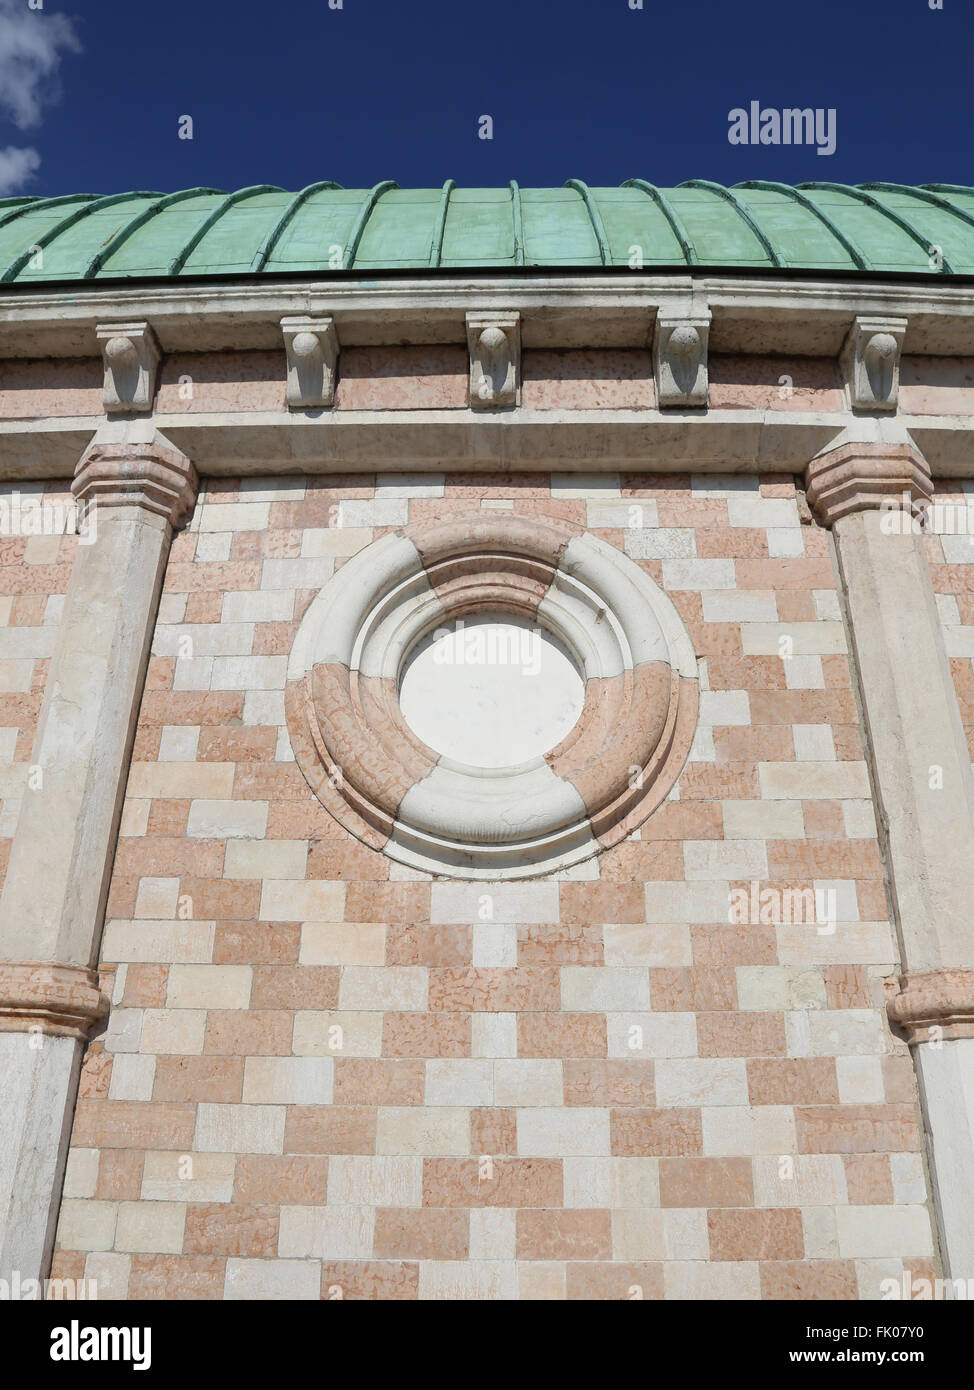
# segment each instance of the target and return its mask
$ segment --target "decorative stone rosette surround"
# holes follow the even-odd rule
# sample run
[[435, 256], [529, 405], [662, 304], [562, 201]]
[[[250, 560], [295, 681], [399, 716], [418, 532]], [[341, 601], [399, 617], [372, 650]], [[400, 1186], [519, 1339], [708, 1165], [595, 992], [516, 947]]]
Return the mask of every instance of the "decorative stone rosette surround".
[[[672, 603], [640, 569], [617, 550], [573, 525], [515, 517], [487, 521], [480, 515], [390, 533], [348, 561], [311, 604], [297, 636], [288, 667], [287, 714], [294, 754], [312, 789], [334, 816], [363, 842], [412, 867], [468, 878], [519, 878], [542, 874], [580, 861], [624, 839], [667, 797], [687, 758], [697, 718], [697, 674], [692, 644]], [[567, 736], [550, 752], [515, 767], [486, 772], [439, 755], [409, 730], [399, 706], [399, 677], [410, 653], [429, 631], [460, 618], [510, 613], [546, 628], [572, 652], [586, 683], [582, 714]]]

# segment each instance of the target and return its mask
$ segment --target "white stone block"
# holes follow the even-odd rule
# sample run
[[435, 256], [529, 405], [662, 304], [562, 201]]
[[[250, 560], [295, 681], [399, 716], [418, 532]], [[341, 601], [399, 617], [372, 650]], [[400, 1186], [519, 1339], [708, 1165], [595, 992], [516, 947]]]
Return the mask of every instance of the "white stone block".
[[253, 973], [252, 967], [243, 965], [182, 964], [172, 966], [169, 971], [166, 1003], [170, 1009], [246, 1009], [250, 1001]]
[[286, 1113], [284, 1105], [250, 1105], [202, 1103], [198, 1106], [195, 1142], [195, 1148], [202, 1152], [258, 1154], [282, 1154], [283, 1148]]
[[725, 883], [729, 880], [768, 879], [767, 853], [763, 839], [743, 840], [730, 841], [704, 840], [684, 840], [684, 861], [687, 881], [714, 881]]
[[517, 1054], [517, 1015], [513, 1013], [489, 1013], [482, 1012], [473, 1014], [472, 1019], [471, 1055], [475, 1057], [490, 1058], [515, 1058]]
[[263, 881], [260, 908], [260, 920], [272, 922], [284, 921], [337, 922], [344, 918], [345, 883], [311, 880], [303, 881], [289, 880], [267, 880]]
[[557, 1059], [507, 1059], [494, 1062], [494, 1105], [502, 1107], [518, 1107], [522, 1106], [555, 1107], [563, 1104], [563, 1063]]
[[469, 1110], [464, 1108], [428, 1107], [384, 1107], [378, 1110], [376, 1148], [377, 1154], [436, 1156], [470, 1156], [470, 1121]]
[[796, 760], [819, 762], [833, 760], [837, 757], [832, 729], [829, 724], [794, 724], [792, 730], [794, 739]]
[[305, 1259], [250, 1259], [231, 1257], [227, 1262], [224, 1298], [231, 1301], [265, 1302], [270, 1301], [319, 1301], [321, 1297], [321, 1267], [319, 1262]]
[[[307, 866], [308, 840], [294, 840], [230, 838], [226, 848], [223, 879], [243, 879], [304, 880]], [[252, 803], [263, 807], [266, 803]], [[231, 803], [237, 805], [250, 803]]]
[[734, 1058], [660, 1058], [656, 1065], [656, 1090], [657, 1104], [662, 1107], [729, 1106], [745, 1106], [748, 1100], [746, 1066], [744, 1059]]
[[845, 629], [843, 623], [809, 622], [741, 623], [742, 648], [745, 655], [782, 657], [787, 663], [799, 657], [841, 654], [846, 651]]
[[704, 691], [700, 694], [700, 722], [713, 727], [726, 727], [749, 726], [751, 722], [749, 695], [746, 691]]
[[243, 1089], [243, 1103], [248, 1104], [265, 1104], [330, 1105], [333, 1099], [333, 1059], [328, 1057], [248, 1057], [245, 1062]]
[[333, 1155], [329, 1157], [327, 1198], [329, 1207], [345, 1205], [372, 1207], [421, 1207], [422, 1200], [423, 1159], [419, 1156], [359, 1156]]
[[692, 964], [692, 947], [689, 927], [684, 924], [665, 925], [659, 924], [610, 924], [603, 927], [604, 959], [606, 967], [639, 965], [650, 968], [679, 968]]
[[797, 1057], [880, 1056], [886, 1054], [887, 1046], [881, 1016], [874, 1010], [846, 1009], [815, 1012], [792, 1012], [785, 1015], [788, 1056]]
[[493, 1104], [493, 1063], [488, 1060], [461, 1058], [437, 1058], [426, 1061], [425, 1103], [430, 1106], [489, 1106]]
[[663, 559], [663, 588], [667, 591], [698, 590], [728, 590], [737, 588], [734, 560], [716, 559], [675, 559]]
[[475, 967], [516, 967], [518, 960], [518, 943], [517, 928], [511, 924], [485, 923], [475, 923], [473, 930], [473, 949], [472, 962]]
[[220, 691], [243, 690], [283, 690], [286, 682], [287, 656], [258, 655], [254, 656], [222, 656], [213, 658], [210, 689]]
[[670, 1012], [650, 1013], [612, 1013], [606, 1015], [608, 1056], [613, 1059], [628, 1058], [644, 1059], [696, 1057], [698, 1050], [696, 1015], [692, 1013]]
[[592, 1107], [581, 1107], [577, 1109], [551, 1108], [527, 1108], [517, 1111], [517, 1132], [518, 1154], [527, 1157], [610, 1156], [609, 1110]]
[[339, 1005], [342, 1010], [374, 1010], [423, 1011], [427, 1008], [428, 986], [428, 968], [416, 966], [346, 966], [342, 972], [339, 997]]
[[569, 1012], [641, 1010], [650, 1008], [649, 978], [645, 968], [613, 967], [562, 967], [561, 972], [562, 1009]]
[[488, 1207], [470, 1210], [470, 1259], [475, 1261], [490, 1260], [514, 1260], [516, 1256], [516, 1214], [514, 1210]]
[[768, 802], [753, 800], [729, 800], [721, 802], [725, 840], [805, 839], [805, 829], [802, 803], [798, 801], [780, 801]]
[[795, 1119], [792, 1107], [785, 1105], [748, 1107], [738, 1107], [718, 1104], [705, 1106], [702, 1110], [703, 1140], [704, 1156], [721, 1157], [792, 1154], [797, 1146]]
[[836, 1065], [839, 1100], [841, 1104], [858, 1104], [883, 1103], [885, 1096], [881, 1057], [876, 1056], [861, 1056], [843, 1057], [836, 1057]]
[[816, 655], [796, 655], [788, 658], [784, 663], [786, 686], [788, 690], [813, 689], [826, 689], [821, 657]]
[[816, 799], [839, 800], [851, 799], [856, 800], [869, 799], [870, 789], [865, 761], [806, 761], [802, 762], [759, 762], [758, 769], [762, 797], [771, 800], [812, 800]]
[[777, 1156], [755, 1156], [753, 1163], [755, 1207], [777, 1207], [836, 1206], [848, 1202], [844, 1163], [840, 1155], [798, 1155], [786, 1152]]
[[297, 1011], [294, 1017], [293, 1039], [292, 1048], [295, 1055], [301, 1057], [380, 1057], [382, 1052], [383, 1013], [379, 1011], [352, 1012], [348, 1011]]
[[879, 1258], [890, 1257], [913, 1258], [933, 1255], [933, 1243], [929, 1214], [925, 1206], [895, 1205], [891, 1206], [872, 1205], [840, 1207], [836, 1212], [840, 1258]]
[[302, 925], [299, 953], [299, 962], [303, 965], [357, 965], [380, 966], [385, 962], [387, 927], [376, 923], [309, 922]]
[[113, 1059], [109, 1096], [110, 1100], [143, 1102], [151, 1100], [156, 1066], [156, 1056], [133, 1054], [116, 1054]]
[[134, 922], [115, 920], [108, 922], [103, 943], [103, 958], [107, 961], [141, 963], [202, 963], [212, 959], [215, 936], [215, 923], [211, 921], [144, 921]]
[[743, 590], [706, 593], [702, 595], [703, 620], [708, 623], [776, 623], [778, 618], [776, 596], [774, 591]]
[[522, 924], [551, 924], [559, 921], [559, 892], [557, 882], [498, 883], [486, 881], [479, 883], [434, 882], [431, 891], [431, 923], [457, 924], [486, 922]]

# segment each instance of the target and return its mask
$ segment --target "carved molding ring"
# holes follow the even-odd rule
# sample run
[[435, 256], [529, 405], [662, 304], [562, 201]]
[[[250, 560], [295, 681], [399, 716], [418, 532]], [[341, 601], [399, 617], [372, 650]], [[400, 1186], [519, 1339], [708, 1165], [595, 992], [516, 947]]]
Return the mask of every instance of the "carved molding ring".
[[[288, 726], [295, 757], [312, 789], [334, 817], [361, 841], [414, 868], [454, 877], [494, 879], [537, 876], [575, 864], [624, 839], [666, 799], [686, 761], [697, 720], [697, 673], [692, 643], [672, 602], [635, 563], [611, 545], [561, 521], [477, 515], [398, 530], [369, 545], [344, 564], [308, 608], [290, 654], [286, 697]], [[514, 767], [488, 770], [455, 762], [425, 745], [407, 725], [399, 707], [399, 681], [409, 653], [434, 629], [472, 615], [513, 615], [544, 627], [570, 651], [586, 684], [582, 714], [567, 736], [549, 752]]]

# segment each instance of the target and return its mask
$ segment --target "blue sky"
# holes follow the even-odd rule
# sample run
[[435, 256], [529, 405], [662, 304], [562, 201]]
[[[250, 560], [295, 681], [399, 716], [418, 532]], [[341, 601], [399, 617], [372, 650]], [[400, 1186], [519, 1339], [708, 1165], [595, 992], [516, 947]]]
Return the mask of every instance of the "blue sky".
[[[344, 0], [337, 10], [326, 0], [63, 0], [0, 0], [0, 192], [46, 194], [210, 186], [231, 189], [264, 181], [295, 189], [324, 178], [358, 188], [392, 177], [402, 185], [438, 186], [449, 176], [462, 185], [556, 185], [573, 176], [597, 185], [639, 176], [665, 186], [694, 176], [730, 183], [745, 179], [974, 183], [973, 20], [970, 0], [942, 0], [943, 9], [930, 9], [930, 0], [820, 0], [800, 6], [761, 0], [641, 0], [550, 0]], [[766, 107], [835, 108], [837, 149], [827, 158], [810, 146], [732, 146], [728, 141], [728, 112], [756, 100]], [[193, 140], [178, 139], [179, 117], [193, 116]], [[493, 118], [493, 140], [478, 139], [478, 119]]]

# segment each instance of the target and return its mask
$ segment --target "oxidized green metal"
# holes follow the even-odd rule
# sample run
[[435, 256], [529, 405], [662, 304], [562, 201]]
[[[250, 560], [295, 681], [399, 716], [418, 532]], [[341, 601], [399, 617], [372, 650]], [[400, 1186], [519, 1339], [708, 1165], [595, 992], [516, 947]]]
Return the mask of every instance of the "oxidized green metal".
[[595, 267], [686, 268], [898, 273], [944, 276], [974, 274], [974, 187], [934, 184], [915, 187], [879, 182], [855, 186], [813, 181], [795, 187], [758, 179], [730, 187], [695, 179], [665, 190], [635, 178], [616, 188], [593, 188], [573, 178], [562, 188], [458, 188], [450, 179], [439, 189], [402, 189], [389, 180], [364, 191], [321, 181], [294, 193], [266, 184], [229, 193], [200, 187], [166, 195], [146, 192], [0, 200], [0, 284], [42, 284], [46, 282], [382, 271]]

